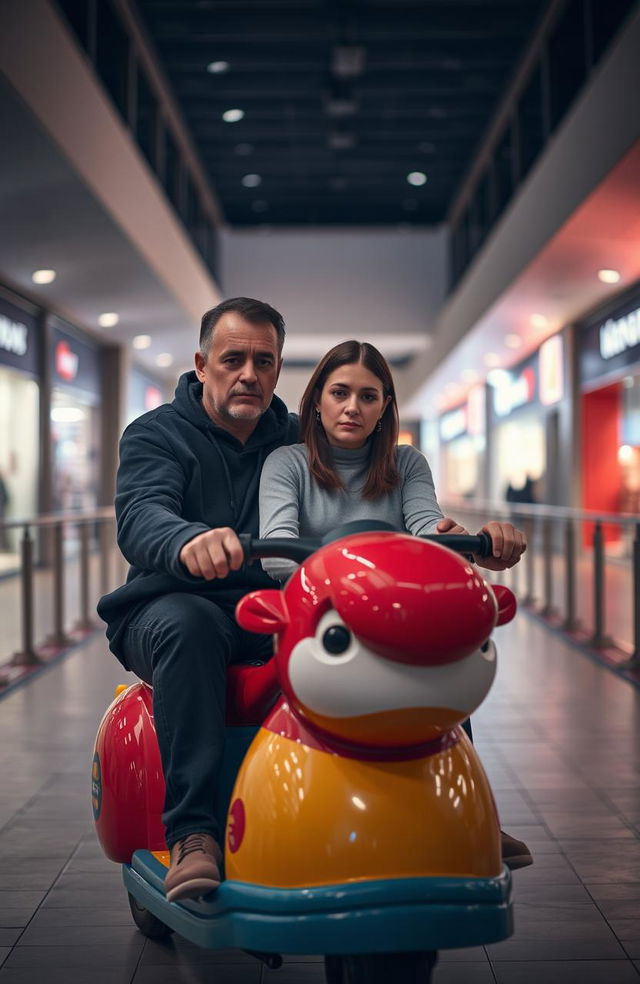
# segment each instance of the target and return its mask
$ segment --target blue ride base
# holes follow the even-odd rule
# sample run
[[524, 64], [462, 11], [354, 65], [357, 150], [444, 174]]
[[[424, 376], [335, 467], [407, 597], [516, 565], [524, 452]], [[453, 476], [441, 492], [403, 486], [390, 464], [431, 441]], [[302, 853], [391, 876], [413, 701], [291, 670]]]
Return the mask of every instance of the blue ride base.
[[158, 919], [195, 944], [211, 949], [234, 948], [270, 953], [293, 954], [335, 954], [414, 951], [424, 951], [475, 946], [500, 941], [512, 935], [511, 874], [506, 868], [496, 878], [410, 878], [377, 880], [297, 889], [264, 887], [236, 881], [224, 881], [215, 894], [198, 901], [167, 903], [163, 885], [166, 869], [148, 850], [136, 851], [130, 864], [123, 865], [123, 880], [128, 891]]

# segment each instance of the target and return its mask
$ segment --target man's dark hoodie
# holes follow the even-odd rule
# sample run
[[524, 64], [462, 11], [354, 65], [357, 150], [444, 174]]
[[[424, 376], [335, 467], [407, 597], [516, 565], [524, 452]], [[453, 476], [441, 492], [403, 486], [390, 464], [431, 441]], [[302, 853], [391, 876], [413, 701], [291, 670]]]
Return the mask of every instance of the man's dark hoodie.
[[119, 545], [130, 566], [126, 584], [99, 600], [98, 613], [106, 623], [110, 648], [121, 661], [120, 645], [123, 631], [136, 610], [153, 598], [173, 592], [193, 592], [204, 595], [230, 609], [247, 591], [276, 585], [256, 562], [213, 582], [190, 575], [178, 558], [182, 547], [195, 536], [215, 527], [230, 527], [238, 533], [259, 534], [258, 500], [259, 478], [265, 458], [274, 448], [298, 442], [298, 417], [289, 413], [281, 400], [274, 396], [270, 407], [260, 419], [246, 445], [208, 418], [202, 404], [202, 386], [193, 371], [181, 375], [173, 402], [139, 417], [125, 430], [120, 445], [120, 461], [115, 502]]

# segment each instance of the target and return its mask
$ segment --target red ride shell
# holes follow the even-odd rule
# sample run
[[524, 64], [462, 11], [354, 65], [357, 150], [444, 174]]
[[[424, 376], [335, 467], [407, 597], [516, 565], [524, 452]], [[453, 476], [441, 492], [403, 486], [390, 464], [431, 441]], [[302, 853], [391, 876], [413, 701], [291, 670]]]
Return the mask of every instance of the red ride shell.
[[129, 688], [113, 701], [103, 717], [96, 739], [93, 774], [93, 800], [96, 831], [104, 852], [111, 860], [122, 863], [129, 862], [135, 850], [142, 848], [153, 850], [166, 850], [164, 831], [161, 819], [164, 801], [165, 788], [153, 718], [151, 689], [143, 682]]
[[446, 664], [466, 657], [489, 637], [498, 620], [498, 608], [494, 593], [473, 564], [439, 544], [403, 534], [376, 531], [352, 536], [327, 545], [311, 556], [291, 578], [284, 591], [290, 622], [281, 628], [279, 651], [286, 654], [301, 639], [313, 634], [320, 617], [329, 608], [334, 608], [350, 628], [370, 649], [393, 661], [423, 666]]
[[[153, 715], [152, 690], [147, 684], [140, 682], [129, 688], [114, 700], [103, 717], [97, 734], [92, 774], [93, 807], [97, 834], [106, 856], [117, 862], [129, 862], [135, 849], [166, 850], [164, 829], [161, 818], [164, 804], [165, 786]], [[228, 668], [226, 725], [259, 725], [270, 710], [280, 692], [274, 660], [262, 666], [236, 665]]]

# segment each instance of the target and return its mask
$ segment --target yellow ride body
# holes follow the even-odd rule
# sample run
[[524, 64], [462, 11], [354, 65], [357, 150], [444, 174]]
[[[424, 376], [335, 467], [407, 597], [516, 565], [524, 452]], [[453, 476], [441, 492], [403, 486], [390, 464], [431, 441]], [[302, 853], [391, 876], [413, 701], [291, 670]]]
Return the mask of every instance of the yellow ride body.
[[257, 734], [239, 772], [231, 800], [225, 840], [225, 878], [274, 887], [299, 888], [375, 879], [438, 876], [490, 878], [502, 871], [497, 814], [489, 784], [472, 744], [460, 728], [452, 745], [425, 756], [401, 760], [363, 760], [308, 745], [263, 727]]

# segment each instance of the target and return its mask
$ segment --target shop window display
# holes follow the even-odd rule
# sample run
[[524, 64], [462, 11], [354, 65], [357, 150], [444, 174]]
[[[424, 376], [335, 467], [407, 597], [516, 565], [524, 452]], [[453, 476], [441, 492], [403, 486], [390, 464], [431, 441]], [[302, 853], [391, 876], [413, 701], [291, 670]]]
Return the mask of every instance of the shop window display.
[[[37, 494], [38, 476], [38, 417], [39, 395], [37, 382], [24, 374], [0, 365], [0, 522], [34, 515], [38, 510]], [[18, 563], [18, 531], [0, 529], [0, 573], [15, 569]]]

